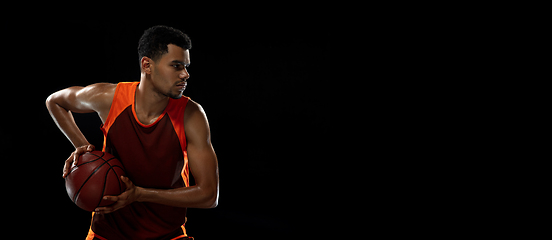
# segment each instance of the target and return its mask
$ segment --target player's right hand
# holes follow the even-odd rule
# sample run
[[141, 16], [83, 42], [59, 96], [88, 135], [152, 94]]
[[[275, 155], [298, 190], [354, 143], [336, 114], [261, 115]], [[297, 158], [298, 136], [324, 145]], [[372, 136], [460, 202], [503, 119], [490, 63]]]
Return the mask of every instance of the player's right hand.
[[65, 161], [65, 163], [63, 171], [63, 178], [64, 178], [68, 175], [71, 168], [73, 166], [78, 164], [78, 160], [80, 156], [81, 155], [87, 152], [89, 152], [94, 151], [95, 147], [95, 146], [91, 144], [87, 144], [76, 148], [74, 152], [72, 152], [70, 157]]

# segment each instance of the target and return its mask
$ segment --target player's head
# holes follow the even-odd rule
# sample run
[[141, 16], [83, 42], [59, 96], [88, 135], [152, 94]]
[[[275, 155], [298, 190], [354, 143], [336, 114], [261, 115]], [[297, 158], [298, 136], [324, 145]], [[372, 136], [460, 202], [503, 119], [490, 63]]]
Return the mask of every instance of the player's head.
[[187, 50], [191, 49], [191, 41], [189, 37], [181, 31], [168, 26], [158, 25], [145, 30], [139, 41], [138, 49], [139, 59], [140, 60], [145, 56], [155, 61], [164, 54], [168, 52], [168, 45], [173, 44]]
[[186, 86], [186, 81], [189, 77], [186, 67], [190, 64], [189, 49], [191, 49], [191, 41], [188, 36], [181, 31], [167, 26], [155, 26], [146, 30], [139, 41], [138, 50], [140, 61], [141, 70], [143, 74], [149, 74], [152, 84], [156, 91], [171, 98], [180, 98]]

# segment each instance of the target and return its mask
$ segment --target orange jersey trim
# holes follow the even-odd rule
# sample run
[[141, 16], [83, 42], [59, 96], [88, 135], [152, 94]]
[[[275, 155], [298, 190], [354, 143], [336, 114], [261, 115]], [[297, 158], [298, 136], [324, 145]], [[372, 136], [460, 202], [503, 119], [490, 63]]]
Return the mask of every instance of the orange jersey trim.
[[111, 126], [123, 110], [130, 105], [134, 105], [134, 98], [135, 90], [139, 83], [140, 82], [122, 82], [117, 84], [114, 96], [107, 119], [101, 127], [101, 128], [104, 133], [104, 138], [103, 151], [105, 151], [106, 137], [109, 130]]

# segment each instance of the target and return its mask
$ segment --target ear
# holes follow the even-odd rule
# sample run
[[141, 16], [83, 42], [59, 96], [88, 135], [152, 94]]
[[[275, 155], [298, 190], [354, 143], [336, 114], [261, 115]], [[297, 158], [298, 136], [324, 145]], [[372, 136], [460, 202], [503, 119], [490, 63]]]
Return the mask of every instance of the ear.
[[140, 63], [141, 69], [141, 71], [147, 73], [147, 74], [151, 74], [151, 68], [153, 64], [152, 60], [148, 57], [144, 56], [144, 58], [143, 56]]

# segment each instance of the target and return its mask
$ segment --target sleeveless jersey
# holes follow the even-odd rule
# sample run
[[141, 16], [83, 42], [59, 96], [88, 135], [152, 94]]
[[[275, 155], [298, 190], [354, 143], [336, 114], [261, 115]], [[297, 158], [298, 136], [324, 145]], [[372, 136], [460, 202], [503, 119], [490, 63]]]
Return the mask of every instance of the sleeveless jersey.
[[[120, 160], [125, 167], [127, 176], [136, 186], [147, 188], [168, 189], [189, 186], [189, 175], [184, 124], [184, 110], [190, 98], [170, 99], [164, 111], [155, 122], [149, 125], [144, 125], [138, 120], [135, 110], [135, 94], [139, 82], [122, 82], [117, 85], [108, 117], [101, 128], [104, 134], [103, 151], [110, 153]], [[182, 208], [147, 202], [135, 202], [109, 214], [93, 214], [90, 231], [87, 239], [127, 239], [131, 240], [144, 239], [177, 239], [186, 235], [184, 226], [186, 213], [186, 208]]]

